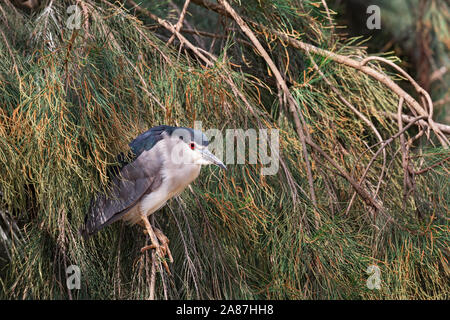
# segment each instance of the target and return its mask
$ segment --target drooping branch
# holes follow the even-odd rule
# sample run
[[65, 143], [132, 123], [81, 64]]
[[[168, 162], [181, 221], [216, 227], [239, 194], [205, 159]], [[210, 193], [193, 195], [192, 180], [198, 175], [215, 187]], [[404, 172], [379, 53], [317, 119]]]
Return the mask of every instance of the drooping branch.
[[[443, 124], [439, 123], [435, 123], [436, 126], [444, 133], [450, 135], [450, 126], [448, 125]], [[397, 121], [398, 119], [398, 115], [394, 113], [387, 112], [383, 112], [384, 115], [389, 118]], [[403, 114], [402, 113], [401, 118], [404, 123], [408, 123], [412, 121], [414, 117], [407, 115]], [[424, 120], [419, 120], [417, 123], [421, 126], [425, 127], [429, 126], [428, 122]]]
[[[310, 196], [313, 203], [317, 208], [317, 203], [315, 194], [312, 174], [309, 156], [306, 146], [305, 135], [305, 122], [302, 118], [301, 112], [298, 112], [299, 109], [295, 100], [291, 94], [287, 85], [280, 72], [271, 58], [254, 34], [245, 22], [229, 4], [226, 0], [219, 0], [219, 2], [236, 22], [254, 45], [269, 67], [272, 71], [288, 102], [290, 112], [293, 116], [296, 130], [302, 144], [303, 154], [307, 169], [307, 174], [310, 187]], [[320, 216], [316, 215], [316, 219], [317, 225], [320, 221]]]
[[[190, 0], [186, 0], [182, 10], [180, 14], [179, 19], [176, 25], [175, 24], [175, 29], [178, 33], [179, 32], [184, 22], [185, 15], [187, 11], [188, 5], [189, 7]], [[172, 35], [169, 39], [166, 45], [170, 45], [174, 39], [176, 35], [174, 34], [172, 34]]]
[[139, 12], [145, 15], [156, 21], [165, 28], [177, 36], [177, 37], [182, 44], [187, 46], [191, 50], [208, 66], [212, 66], [213, 64], [210, 59], [209, 59], [201, 52], [200, 52], [199, 48], [195, 46], [190, 42], [171, 24], [165, 20], [160, 18], [152, 13], [148, 10], [138, 5], [135, 1], [131, 0], [127, 0], [128, 3], [135, 8]]
[[[441, 144], [444, 148], [448, 148], [450, 143], [446, 136], [442, 132], [439, 125], [431, 118], [432, 114], [428, 112], [422, 107], [418, 101], [405, 91], [388, 76], [373, 68], [365, 65], [369, 61], [377, 58], [369, 57], [361, 61], [355, 60], [349, 57], [332, 52], [301, 41], [296, 38], [280, 31], [274, 30], [248, 19], [242, 18], [259, 29], [267, 33], [278, 36], [283, 42], [292, 47], [327, 58], [337, 63], [342, 64], [360, 71], [379, 81], [385, 85], [398, 96], [404, 99], [408, 106], [421, 116], [426, 116], [427, 120], [422, 120], [422, 122], [427, 122], [429, 127], [434, 131]], [[211, 3], [205, 0], [192, 0], [192, 2], [203, 7], [225, 16], [231, 17], [230, 13], [225, 9], [223, 5]], [[419, 93], [424, 95], [424, 90], [417, 85]], [[428, 103], [432, 111], [432, 102], [427, 99]], [[397, 65], [396, 70], [400, 69]], [[404, 70], [401, 74], [405, 75]]]
[[358, 184], [357, 181], [352, 178], [349, 173], [348, 173], [331, 158], [326, 152], [322, 150], [319, 146], [309, 139], [306, 139], [306, 142], [315, 150], [327, 160], [332, 166], [336, 168], [339, 172], [352, 186], [355, 190], [368, 205], [379, 211], [383, 211], [383, 207], [380, 206], [371, 195]]

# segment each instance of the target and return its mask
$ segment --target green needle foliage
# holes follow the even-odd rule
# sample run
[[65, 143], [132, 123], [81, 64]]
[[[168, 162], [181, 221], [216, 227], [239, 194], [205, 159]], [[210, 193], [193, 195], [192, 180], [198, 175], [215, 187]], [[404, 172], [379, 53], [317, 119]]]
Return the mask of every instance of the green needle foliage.
[[[161, 124], [193, 127], [200, 120], [204, 129], [280, 129], [280, 169], [276, 175], [261, 176], [261, 164], [230, 165], [225, 173], [215, 168], [202, 169], [201, 175], [183, 194], [154, 215], [153, 222], [168, 236], [175, 263], [171, 264], [171, 277], [162, 269], [156, 268], [156, 299], [449, 299], [448, 211], [449, 207], [448, 150], [425, 142], [414, 144], [409, 156], [416, 171], [433, 166], [415, 177], [415, 189], [404, 197], [402, 160], [399, 139], [393, 140], [373, 162], [362, 185], [385, 210], [376, 213], [357, 195], [347, 211], [355, 189], [324, 157], [308, 148], [317, 206], [311, 201], [302, 145], [291, 116], [267, 65], [235, 22], [192, 1], [186, 18], [204, 33], [182, 33], [189, 40], [217, 57], [210, 67], [176, 37], [171, 45], [166, 45], [172, 34], [126, 1], [41, 1], [41, 7], [29, 12], [17, 8], [9, 1], [0, 3], [0, 271], [0, 299], [148, 299], [151, 290], [152, 270], [151, 252], [139, 252], [148, 241], [141, 228], [117, 222], [85, 241], [78, 234], [93, 195], [108, 188], [107, 169], [133, 138], [149, 128]], [[376, 131], [386, 140], [398, 132], [397, 122], [386, 117], [386, 113], [397, 113], [398, 97], [383, 84], [361, 72], [312, 53], [313, 61], [303, 52], [252, 25], [253, 30], [284, 76], [314, 142], [358, 182], [379, 146]], [[270, 29], [297, 36], [300, 40], [342, 55], [367, 56], [360, 39], [344, 39], [334, 34], [320, 1], [232, 1], [232, 6], [243, 16]], [[144, 1], [138, 4], [175, 25], [179, 15], [170, 2]], [[68, 290], [66, 268], [75, 264], [81, 269], [81, 289]], [[381, 290], [371, 290], [366, 286], [368, 266], [377, 265], [381, 272]], [[77, 3], [82, 17], [80, 29], [69, 29], [67, 7]], [[373, 129], [342, 101], [342, 96], [373, 124]], [[413, 127], [404, 134], [412, 138], [418, 131]], [[376, 70], [384, 70], [374, 62]], [[184, 2], [175, 2], [181, 9]]]

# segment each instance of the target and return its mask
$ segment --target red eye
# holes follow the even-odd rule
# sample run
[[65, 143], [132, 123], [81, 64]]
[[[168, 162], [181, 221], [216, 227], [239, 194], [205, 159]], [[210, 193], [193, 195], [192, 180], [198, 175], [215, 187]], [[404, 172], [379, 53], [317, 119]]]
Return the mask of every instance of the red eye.
[[190, 143], [190, 147], [193, 151], [195, 148], [195, 144], [194, 143]]

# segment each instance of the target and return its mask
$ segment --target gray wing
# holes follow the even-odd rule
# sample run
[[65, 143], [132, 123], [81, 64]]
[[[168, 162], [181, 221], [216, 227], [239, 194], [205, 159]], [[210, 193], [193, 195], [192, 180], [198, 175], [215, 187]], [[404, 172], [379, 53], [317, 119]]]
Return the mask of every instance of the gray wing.
[[118, 220], [139, 202], [143, 196], [158, 188], [162, 182], [161, 170], [162, 162], [159, 152], [159, 148], [154, 147], [149, 150], [142, 152], [132, 163], [128, 164], [120, 171], [120, 175], [113, 179], [108, 195], [101, 194], [91, 203], [91, 207], [85, 221], [85, 229], [81, 231], [83, 236], [87, 236]]

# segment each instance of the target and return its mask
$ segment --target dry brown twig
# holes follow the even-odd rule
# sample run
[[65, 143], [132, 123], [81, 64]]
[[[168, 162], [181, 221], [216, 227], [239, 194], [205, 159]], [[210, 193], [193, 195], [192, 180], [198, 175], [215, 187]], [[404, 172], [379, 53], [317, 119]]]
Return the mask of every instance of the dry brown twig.
[[[398, 96], [403, 98], [407, 105], [421, 116], [427, 116], [427, 121], [422, 120], [417, 123], [421, 125], [426, 122], [428, 127], [434, 131], [441, 144], [444, 148], [448, 148], [450, 143], [447, 138], [440, 129], [442, 125], [434, 122], [430, 115], [421, 105], [421, 104], [394, 82], [390, 77], [371, 67], [364, 65], [371, 60], [382, 60], [392, 66], [404, 76], [411, 81], [412, 78], [400, 68], [388, 60], [378, 57], [369, 57], [360, 61], [319, 48], [296, 39], [297, 35], [290, 35], [271, 29], [248, 19], [245, 19], [257, 28], [269, 34], [276, 35], [285, 43], [292, 47], [330, 59], [335, 62], [351, 67], [364, 73], [377, 80], [385, 85]], [[220, 4], [211, 3], [205, 0], [192, 0], [192, 2], [203, 7], [216, 12], [216, 13], [230, 17], [230, 13]], [[432, 108], [432, 104], [422, 88], [416, 84], [415, 88], [418, 92], [425, 97], [428, 105]], [[411, 82], [414, 86], [415, 81]]]
[[439, 166], [446, 162], [450, 160], [450, 157], [448, 157], [444, 159], [435, 163], [428, 167], [414, 172], [414, 175], [419, 175], [424, 173], [430, 170], [431, 170], [437, 166]]
[[[273, 73], [287, 100], [290, 112], [293, 116], [296, 129], [303, 147], [303, 156], [306, 164], [308, 181], [310, 186], [310, 198], [316, 208], [317, 206], [317, 202], [314, 190], [314, 186], [312, 172], [305, 140], [306, 124], [302, 116], [301, 112], [298, 112], [299, 108], [295, 100], [291, 94], [284, 79], [275, 64], [254, 34], [245, 22], [229, 4], [226, 0], [219, 0], [219, 2], [236, 22], [242, 30], [247, 36], [256, 48], [267, 64]], [[320, 225], [320, 217], [315, 210], [316, 224]]]
[[178, 32], [174, 26], [165, 20], [160, 18], [152, 13], [146, 9], [138, 5], [135, 1], [131, 0], [126, 1], [132, 6], [139, 12], [147, 16], [156, 21], [165, 28], [177, 36], [181, 44], [184, 45], [194, 52], [207, 66], [211, 66], [214, 64], [198, 50], [200, 49], [191, 43], [179, 32]]
[[[439, 128], [431, 118], [429, 113], [410, 95], [405, 91], [390, 78], [386, 75], [370, 67], [363, 65], [368, 61], [373, 60], [372, 57], [367, 58], [361, 62], [359, 62], [351, 58], [334, 53], [311, 45], [289, 37], [282, 33], [276, 31], [272, 31], [278, 35], [291, 45], [295, 47], [311, 53], [317, 54], [324, 57], [329, 58], [334, 61], [348, 66], [358, 70], [374, 78], [384, 84], [400, 97], [402, 97], [409, 106], [421, 116], [426, 116], [429, 126], [435, 133], [441, 144], [444, 148], [448, 148], [449, 144], [448, 140]], [[430, 111], [432, 111], [432, 104], [431, 99], [426, 98], [430, 107]], [[418, 87], [417, 89], [422, 95], [425, 92], [422, 88]], [[402, 74], [405, 74], [403, 70]], [[396, 69], [400, 67], [397, 66]]]
[[[450, 135], [450, 126], [448, 125], [443, 124], [439, 123], [435, 123], [435, 124], [443, 133], [448, 134]], [[403, 123], [407, 123], [411, 122], [414, 118], [414, 117], [408, 115], [402, 114], [401, 117]], [[399, 118], [397, 114], [393, 113], [385, 112], [383, 112], [384, 115], [389, 118], [398, 121]], [[418, 124], [423, 127], [428, 127], [429, 125], [427, 121], [423, 120], [418, 120]]]
[[326, 11], [327, 17], [330, 23], [330, 25], [333, 31], [334, 31], [335, 28], [334, 27], [333, 18], [332, 20], [331, 15], [329, 9], [325, 0], [322, 0], [322, 3]]
[[[186, 0], [182, 10], [180, 14], [179, 19], [176, 25], [175, 24], [175, 29], [178, 33], [179, 32], [183, 25], [186, 12], [190, 2], [190, 0]], [[175, 38], [175, 33], [173, 33], [171, 37], [169, 39], [166, 45], [169, 46]]]
[[[156, 276], [156, 251], [153, 250], [151, 254], [152, 257], [151, 258], [152, 263], [151, 270], [150, 289], [149, 300], [155, 300], [155, 294]], [[147, 251], [146, 254], [147, 256]]]
[[[387, 146], [394, 140], [398, 137], [400, 136], [416, 122], [422, 119], [426, 118], [426, 116], [420, 116], [418, 117], [417, 117], [406, 126], [403, 128], [397, 133], [388, 139], [379, 143], [378, 142], [375, 146], [381, 143], [381, 146], [375, 153], [372, 157], [367, 166], [363, 174], [360, 179], [359, 184], [361, 185], [366, 177], [370, 168], [381, 151]], [[352, 204], [352, 202], [350, 202], [348, 208], [347, 206], [346, 214], [349, 212]]]
[[[205, 50], [206, 46], [203, 38], [194, 33], [193, 36], [198, 45]], [[176, 10], [179, 16], [180, 14], [181, 16], [181, 11], [179, 7], [172, 1], [170, 0], [169, 2], [170, 6]], [[184, 25], [189, 28], [191, 29], [195, 29], [194, 28], [189, 22], [187, 19], [184, 19], [183, 24]], [[183, 29], [183, 25], [182, 28], [180, 29]]]
[[345, 178], [352, 186], [365, 202], [371, 207], [379, 211], [383, 211], [383, 209], [367, 191], [360, 187], [360, 185], [342, 168], [324, 151], [321, 148], [308, 138], [307, 137], [306, 142], [321, 155], [334, 167], [338, 170], [339, 174]]
[[[381, 135], [372, 122], [366, 117], [346, 99], [342, 95], [340, 92], [331, 82], [320, 69], [316, 63], [311, 55], [307, 53], [310, 59], [313, 64], [314, 68], [320, 75], [327, 84], [343, 103], [350, 109], [370, 127], [376, 136], [380, 143], [382, 143], [383, 139]], [[386, 162], [386, 157], [387, 157], [385, 149], [381, 147], [383, 154], [383, 167], [380, 176], [378, 185], [379, 187], [385, 170]], [[351, 207], [353, 202], [356, 197], [357, 192], [356, 190], [353, 194], [348, 206], [347, 213]], [[362, 188], [362, 184], [364, 177], [359, 180], [360, 187]], [[377, 193], [376, 191], [374, 196], [375, 198]], [[377, 190], [378, 192], [378, 186]]]

